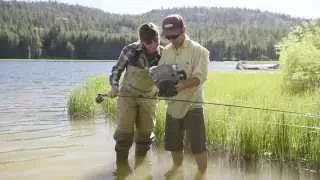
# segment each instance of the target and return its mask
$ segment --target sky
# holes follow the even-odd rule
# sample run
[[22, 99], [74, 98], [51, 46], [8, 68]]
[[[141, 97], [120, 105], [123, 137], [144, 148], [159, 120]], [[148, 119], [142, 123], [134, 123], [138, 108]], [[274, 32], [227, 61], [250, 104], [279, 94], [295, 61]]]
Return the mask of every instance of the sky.
[[[254, 9], [259, 9], [263, 11], [267, 11], [272, 12], [290, 15], [294, 17], [313, 18], [320, 18], [320, 0], [57, 0], [55, 1], [71, 4], [76, 4], [85, 6], [90, 7], [98, 8], [108, 12], [123, 14], [138, 14], [142, 13], [147, 12], [153, 9], [167, 8], [178, 7], [192, 7], [196, 6], [215, 7], [236, 7]], [[45, 0], [23, 0], [26, 1], [47, 1]]]

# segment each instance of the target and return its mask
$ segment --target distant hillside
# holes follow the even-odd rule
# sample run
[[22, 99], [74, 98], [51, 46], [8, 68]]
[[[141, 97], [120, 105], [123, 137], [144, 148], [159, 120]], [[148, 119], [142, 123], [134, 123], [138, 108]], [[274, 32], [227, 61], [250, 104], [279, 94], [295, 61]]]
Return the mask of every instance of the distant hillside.
[[159, 25], [164, 17], [169, 14], [176, 13], [180, 14], [185, 18], [188, 29], [187, 29], [190, 36], [208, 48], [211, 52], [211, 57], [217, 59], [256, 59], [262, 57], [276, 58], [274, 46], [277, 42], [289, 32], [290, 28], [301, 23], [304, 19], [298, 19], [285, 15], [246, 9], [232, 8], [205, 8], [201, 7], [187, 8], [163, 9], [155, 10], [139, 15], [123, 15], [108, 13], [98, 9], [89, 8], [81, 6], [52, 2], [19, 2], [11, 1], [9, 2], [0, 0], [0, 58], [10, 58], [15, 56], [24, 57], [80, 58], [105, 59], [112, 59], [116, 58], [123, 45], [136, 39], [136, 32], [139, 25], [144, 22], [151, 21]]

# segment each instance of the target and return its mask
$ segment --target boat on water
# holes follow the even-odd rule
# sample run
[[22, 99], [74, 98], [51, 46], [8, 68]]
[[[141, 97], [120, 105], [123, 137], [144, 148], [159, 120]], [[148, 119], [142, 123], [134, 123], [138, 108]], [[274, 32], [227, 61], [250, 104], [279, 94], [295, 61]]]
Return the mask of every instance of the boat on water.
[[244, 61], [239, 61], [236, 65], [236, 69], [239, 70], [276, 70], [280, 69], [280, 65], [278, 63], [266, 64], [248, 64]]

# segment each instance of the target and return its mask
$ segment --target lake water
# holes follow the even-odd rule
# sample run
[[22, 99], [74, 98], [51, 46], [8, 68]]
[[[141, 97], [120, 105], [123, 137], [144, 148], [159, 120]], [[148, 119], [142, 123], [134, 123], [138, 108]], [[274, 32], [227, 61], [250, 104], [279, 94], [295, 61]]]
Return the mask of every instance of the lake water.
[[[38, 61], [17, 61], [13, 62], [0, 60], [0, 179], [103, 179], [120, 179], [115, 174], [116, 170], [115, 161], [114, 142], [112, 138], [114, 127], [113, 123], [103, 116], [92, 119], [70, 120], [67, 113], [67, 101], [72, 87], [81, 85], [87, 77], [109, 74], [113, 62], [80, 62], [72, 61], [60, 62]], [[300, 169], [270, 161], [248, 163], [241, 161], [231, 161], [228, 157], [211, 152], [208, 164], [208, 179], [237, 180], [320, 180], [319, 176]], [[171, 167], [171, 158], [169, 153], [158, 147], [154, 146], [148, 155], [146, 162], [139, 166], [135, 166], [131, 152], [130, 159], [131, 172], [127, 179], [149, 179], [159, 180], [164, 179], [164, 173]], [[192, 180], [196, 170], [195, 162], [192, 157], [187, 154], [184, 163], [184, 179]], [[235, 71], [235, 62], [210, 64], [210, 71]]]

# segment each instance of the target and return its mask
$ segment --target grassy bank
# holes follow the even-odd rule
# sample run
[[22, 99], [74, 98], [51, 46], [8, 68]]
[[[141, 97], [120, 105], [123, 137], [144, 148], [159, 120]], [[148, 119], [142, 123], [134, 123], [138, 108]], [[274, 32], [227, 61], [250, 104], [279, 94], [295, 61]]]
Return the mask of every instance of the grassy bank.
[[[320, 111], [320, 93], [318, 92], [294, 96], [281, 92], [280, 85], [280, 74], [276, 73], [260, 72], [258, 73], [250, 72], [248, 73], [210, 73], [208, 81], [205, 84], [205, 101], [213, 104], [205, 104], [207, 134], [209, 143], [214, 147], [242, 157], [256, 157], [267, 156], [275, 159], [300, 161], [316, 165], [318, 169], [320, 165], [320, 119], [289, 113], [258, 109], [262, 108], [297, 112], [316, 113]], [[73, 116], [82, 115], [91, 116], [95, 114], [98, 108], [94, 101], [95, 95], [99, 92], [106, 92], [108, 88], [106, 78], [102, 77], [97, 77], [88, 80], [83, 87], [75, 88], [72, 93], [69, 100], [69, 114]], [[157, 112], [157, 123], [155, 131], [158, 138], [162, 140], [164, 128], [165, 106], [164, 102], [160, 102], [160, 106]], [[115, 119], [116, 111], [116, 100], [107, 100], [100, 106]], [[246, 106], [245, 107], [233, 106], [232, 105]]]

